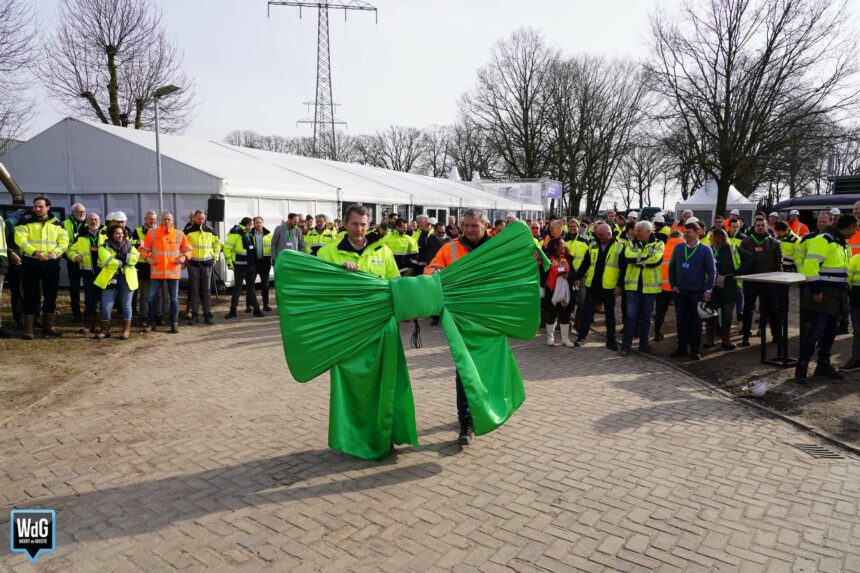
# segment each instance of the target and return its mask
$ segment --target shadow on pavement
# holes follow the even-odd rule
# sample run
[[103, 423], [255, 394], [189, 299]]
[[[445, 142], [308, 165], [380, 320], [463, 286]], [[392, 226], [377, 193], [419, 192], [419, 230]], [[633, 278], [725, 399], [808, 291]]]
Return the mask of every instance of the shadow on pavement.
[[[78, 542], [133, 535], [155, 531], [175, 523], [195, 519], [215, 512], [318, 497], [333, 494], [349, 494], [424, 479], [440, 473], [443, 467], [435, 463], [425, 462], [409, 465], [398, 463], [398, 455], [380, 462], [363, 461], [329, 449], [300, 452], [184, 475], [114, 487], [81, 494], [31, 500], [14, 508], [48, 508], [57, 510], [60, 536], [70, 535]], [[324, 483], [302, 486], [302, 482], [329, 476], [333, 479]]]

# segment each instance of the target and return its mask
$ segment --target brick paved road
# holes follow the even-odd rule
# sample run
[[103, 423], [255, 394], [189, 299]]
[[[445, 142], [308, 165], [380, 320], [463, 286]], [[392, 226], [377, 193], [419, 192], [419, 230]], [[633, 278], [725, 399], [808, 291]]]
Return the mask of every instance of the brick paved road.
[[58, 510], [58, 549], [34, 565], [0, 547], [0, 569], [58, 571], [258, 570], [267, 566], [282, 571], [342, 570], [387, 571], [685, 570], [860, 571], [860, 465], [856, 459], [816, 460], [789, 445], [816, 441], [784, 423], [712, 394], [659, 363], [635, 357], [621, 359], [596, 344], [583, 350], [547, 349], [539, 339], [515, 347], [527, 381], [528, 401], [506, 426], [461, 453], [455, 445], [455, 414], [451, 359], [437, 330], [425, 327], [425, 349], [408, 352], [423, 448], [404, 448], [385, 464], [356, 460], [326, 449], [328, 381], [321, 379], [302, 385], [291, 382], [283, 360], [274, 318], [186, 329], [177, 337], [155, 334], [158, 349], [104, 369], [102, 379], [70, 385], [46, 405], [0, 428], [0, 527], [8, 527], [9, 508], [38, 507]]

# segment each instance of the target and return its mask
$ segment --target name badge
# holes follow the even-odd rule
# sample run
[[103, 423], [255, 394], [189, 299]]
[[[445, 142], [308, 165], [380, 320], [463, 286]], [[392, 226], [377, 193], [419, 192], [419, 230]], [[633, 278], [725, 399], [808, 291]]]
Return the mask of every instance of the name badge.
[[688, 262], [685, 262], [681, 263], [681, 268], [684, 269], [689, 269], [690, 267], [690, 263]]
[[565, 267], [563, 266], [557, 266], [557, 272], [562, 273], [566, 272], [565, 271]]
[[755, 247], [755, 252], [763, 252], [763, 247]]
[[295, 248], [293, 242], [287, 242], [286, 244], [286, 248], [291, 250]]

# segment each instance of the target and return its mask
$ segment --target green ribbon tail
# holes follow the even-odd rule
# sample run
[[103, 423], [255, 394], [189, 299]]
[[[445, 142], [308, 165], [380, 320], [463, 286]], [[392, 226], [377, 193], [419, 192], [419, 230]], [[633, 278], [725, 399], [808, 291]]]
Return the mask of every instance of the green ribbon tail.
[[549, 270], [551, 266], [551, 262], [546, 254], [542, 248], [535, 247], [535, 251], [540, 255], [542, 264], [545, 270]]
[[484, 435], [503, 425], [525, 400], [525, 389], [517, 363], [506, 336], [464, 317], [445, 310], [441, 316], [441, 324], [447, 338], [456, 368], [464, 388], [471, 414], [475, 435]]
[[409, 444], [418, 447], [418, 440], [413, 398], [409, 376], [397, 320], [392, 316], [379, 336], [374, 338], [366, 347], [332, 368], [329, 428], [329, 446], [333, 449], [367, 460], [378, 460], [388, 456], [391, 444]]

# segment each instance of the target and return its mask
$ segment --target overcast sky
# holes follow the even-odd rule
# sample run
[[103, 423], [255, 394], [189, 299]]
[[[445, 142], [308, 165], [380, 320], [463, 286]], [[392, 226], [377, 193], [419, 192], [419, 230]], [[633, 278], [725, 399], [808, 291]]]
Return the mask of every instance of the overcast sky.
[[[643, 57], [647, 54], [648, 20], [657, 3], [651, 0], [403, 0], [376, 0], [378, 24], [371, 13], [350, 11], [344, 23], [343, 11], [331, 11], [331, 53], [334, 95], [340, 119], [347, 121], [350, 134], [368, 133], [394, 124], [420, 127], [454, 122], [458, 97], [473, 85], [477, 69], [487, 61], [492, 45], [523, 25], [542, 31], [548, 42], [568, 54], [585, 52], [599, 55]], [[166, 31], [184, 53], [184, 69], [195, 78], [199, 105], [186, 135], [219, 141], [232, 129], [253, 129], [263, 134], [310, 135], [310, 125], [296, 126], [296, 120], [310, 116], [302, 102], [313, 101], [315, 87], [317, 19], [315, 10], [294, 8], [273, 5], [268, 18], [266, 0], [161, 1]], [[61, 106], [47, 102], [39, 89], [40, 110], [27, 136], [33, 135], [67, 115]], [[52, 29], [59, 0], [38, 0], [39, 19], [43, 28]], [[665, 0], [664, 5], [675, 6], [675, 0]]]

